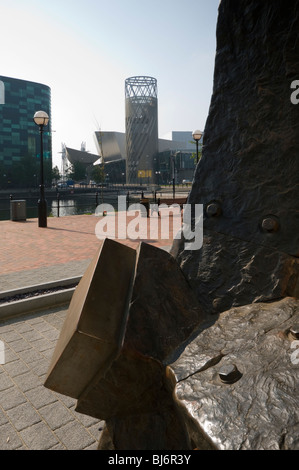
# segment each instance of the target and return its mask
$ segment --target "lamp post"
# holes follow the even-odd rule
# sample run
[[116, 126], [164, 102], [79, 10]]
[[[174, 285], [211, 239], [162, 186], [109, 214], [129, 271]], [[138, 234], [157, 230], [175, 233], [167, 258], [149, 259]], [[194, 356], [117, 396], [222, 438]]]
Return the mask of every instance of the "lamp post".
[[43, 160], [43, 134], [44, 126], [48, 125], [49, 117], [47, 113], [43, 111], [39, 111], [35, 113], [33, 120], [34, 119], [35, 124], [39, 126], [40, 138], [40, 198], [38, 202], [38, 223], [39, 227], [46, 228], [47, 226], [47, 203], [45, 199], [44, 175]]
[[194, 140], [195, 140], [196, 144], [197, 158], [197, 164], [199, 161], [199, 141], [201, 140], [203, 133], [203, 132], [199, 130], [195, 130], [192, 135]]
[[177, 154], [175, 153], [176, 154], [172, 154], [172, 164], [173, 176], [172, 180], [173, 186], [173, 201], [175, 198], [175, 159]]

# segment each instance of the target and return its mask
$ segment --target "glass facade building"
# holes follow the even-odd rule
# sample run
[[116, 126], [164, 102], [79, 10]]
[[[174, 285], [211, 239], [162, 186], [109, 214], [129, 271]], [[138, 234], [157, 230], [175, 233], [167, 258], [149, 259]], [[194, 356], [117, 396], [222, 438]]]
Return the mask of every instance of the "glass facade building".
[[45, 85], [33, 82], [1, 76], [0, 77], [0, 187], [15, 186], [36, 186], [39, 172], [40, 144], [40, 139], [39, 130], [33, 120], [35, 112], [41, 110], [47, 112], [50, 118], [49, 124], [44, 131], [43, 140], [45, 180], [49, 179], [49, 173], [52, 167], [51, 111], [51, 91], [49, 87]]

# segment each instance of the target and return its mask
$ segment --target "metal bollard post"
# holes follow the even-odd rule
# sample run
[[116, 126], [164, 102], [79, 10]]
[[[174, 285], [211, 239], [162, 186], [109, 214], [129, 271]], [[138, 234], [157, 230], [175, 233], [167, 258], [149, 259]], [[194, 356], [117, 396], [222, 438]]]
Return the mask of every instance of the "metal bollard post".
[[61, 194], [57, 193], [57, 215], [58, 219], [60, 215], [60, 195]]
[[126, 200], [126, 211], [128, 209], [130, 201], [130, 194], [128, 190]]

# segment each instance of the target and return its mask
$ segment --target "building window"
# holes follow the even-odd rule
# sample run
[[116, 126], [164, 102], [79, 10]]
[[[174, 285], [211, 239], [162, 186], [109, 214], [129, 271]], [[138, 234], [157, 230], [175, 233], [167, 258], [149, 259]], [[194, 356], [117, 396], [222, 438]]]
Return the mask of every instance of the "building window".
[[0, 105], [3, 104], [5, 104], [5, 86], [3, 81], [0, 81]]

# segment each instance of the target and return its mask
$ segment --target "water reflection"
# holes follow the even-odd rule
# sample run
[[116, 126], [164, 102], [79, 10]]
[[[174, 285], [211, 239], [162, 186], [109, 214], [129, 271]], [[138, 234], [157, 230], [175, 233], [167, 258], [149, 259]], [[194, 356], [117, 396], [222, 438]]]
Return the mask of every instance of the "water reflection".
[[95, 203], [91, 203], [81, 202], [77, 200], [73, 199], [68, 199], [66, 200], [60, 200], [58, 206], [58, 201], [52, 201], [51, 206], [51, 214], [55, 217], [61, 217], [75, 215], [85, 214], [90, 213], [94, 213], [96, 207]]

